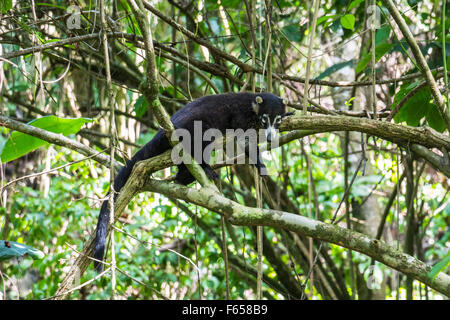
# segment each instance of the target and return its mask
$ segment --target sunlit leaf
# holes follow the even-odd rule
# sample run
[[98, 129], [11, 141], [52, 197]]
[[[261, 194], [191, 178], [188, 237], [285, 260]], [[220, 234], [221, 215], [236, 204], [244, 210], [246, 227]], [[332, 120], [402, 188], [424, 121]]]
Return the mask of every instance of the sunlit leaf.
[[343, 27], [344, 28], [348, 29], [353, 30], [355, 22], [355, 16], [352, 14], [347, 14], [340, 18], [340, 21]]
[[349, 11], [356, 7], [358, 7], [361, 3], [365, 1], [366, 0], [355, 0], [351, 2], [347, 10]]
[[5, 13], [12, 8], [12, 0], [0, 0], [0, 9], [1, 13]]
[[[1, 152], [1, 161], [5, 163], [16, 159], [42, 146], [48, 145], [48, 142], [32, 136], [20, 132], [14, 131], [10, 136], [6, 142]], [[60, 118], [52, 115], [33, 120], [27, 124], [55, 133], [59, 133], [65, 136], [77, 133], [85, 123], [93, 121], [92, 119], [84, 118], [69, 119], [65, 118]]]

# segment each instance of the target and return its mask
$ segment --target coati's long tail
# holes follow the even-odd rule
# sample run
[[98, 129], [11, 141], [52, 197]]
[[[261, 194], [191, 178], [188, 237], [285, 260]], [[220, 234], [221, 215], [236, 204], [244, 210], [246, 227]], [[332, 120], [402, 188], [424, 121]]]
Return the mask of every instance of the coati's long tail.
[[[114, 200], [116, 199], [118, 193], [126, 183], [130, 175], [135, 164], [139, 161], [144, 160], [159, 155], [170, 148], [169, 142], [162, 130], [159, 130], [152, 140], [150, 141], [133, 156], [131, 160], [127, 161], [127, 164], [118, 173], [114, 181], [114, 189], [116, 193]], [[108, 200], [105, 200], [102, 205], [98, 220], [96, 232], [96, 241], [94, 251], [94, 258], [98, 260], [103, 260], [105, 250], [107, 229], [110, 213]], [[103, 268], [103, 264], [94, 260], [94, 266], [97, 271], [101, 272]]]

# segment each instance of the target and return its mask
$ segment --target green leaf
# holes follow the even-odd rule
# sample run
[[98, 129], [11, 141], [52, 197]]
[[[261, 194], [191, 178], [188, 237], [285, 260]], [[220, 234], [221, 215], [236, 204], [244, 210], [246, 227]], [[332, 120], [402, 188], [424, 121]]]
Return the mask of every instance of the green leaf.
[[0, 0], [0, 9], [1, 13], [5, 13], [12, 8], [12, 0]]
[[42, 36], [43, 35], [39, 32], [33, 31], [33, 33], [36, 37], [41, 43], [41, 44], [45, 44], [46, 41], [45, 40]]
[[361, 3], [365, 1], [366, 0], [355, 0], [351, 2], [347, 10], [348, 11], [352, 10], [353, 8], [358, 7]]
[[[386, 53], [388, 53], [395, 45], [396, 44], [387, 43], [382, 43], [375, 47], [375, 59], [377, 63]], [[362, 71], [366, 68], [369, 63], [371, 59], [371, 52], [369, 52], [364, 55], [359, 62], [355, 70], [358, 73]]]
[[228, 8], [238, 8], [242, 2], [241, 0], [222, 0], [221, 3], [223, 7]]
[[[419, 126], [420, 120], [425, 117], [428, 122], [428, 125], [439, 132], [443, 132], [445, 128], [445, 123], [437, 107], [433, 102], [431, 91], [429, 87], [427, 86], [421, 88], [412, 96], [408, 99], [394, 118], [395, 122], [397, 123], [405, 121], [409, 126]], [[421, 81], [417, 81], [413, 83], [403, 85], [395, 96], [391, 109], [392, 111], [412, 89], [413, 91], [417, 86], [421, 84]]]
[[216, 1], [207, 0], [206, 2], [205, 0], [205, 10], [208, 11], [217, 10], [220, 6], [220, 4]]
[[[339, 15], [335, 14], [337, 15], [327, 16], [333, 18], [330, 20], [331, 19], [327, 19], [323, 25], [324, 30], [325, 29], [328, 28], [329, 25], [333, 25], [337, 20], [338, 18], [339, 20]], [[310, 26], [308, 30], [311, 30], [312, 26], [311, 27]]]
[[[319, 17], [317, 20], [317, 26], [323, 24], [323, 29], [325, 29], [331, 24], [339, 18], [339, 15], [324, 15], [326, 16]], [[310, 25], [305, 32], [305, 34], [309, 34], [311, 31], [312, 25]]]
[[450, 265], [450, 253], [448, 253], [446, 257], [445, 257], [440, 261], [434, 265], [430, 272], [428, 273], [429, 277], [433, 278], [434, 279], [437, 275], [440, 272], [449, 265]]
[[134, 109], [137, 116], [137, 117], [141, 117], [144, 115], [148, 108], [148, 103], [144, 96], [140, 96], [134, 105]]
[[425, 87], [420, 89], [411, 97], [408, 100], [401, 108], [399, 113], [401, 119], [411, 126], [418, 126], [421, 120], [427, 113], [430, 106], [431, 93], [429, 87]]
[[416, 5], [419, 1], [420, 0], [409, 0], [407, 1], [410, 6], [412, 7]]
[[355, 60], [348, 60], [350, 61], [346, 61], [335, 64], [328, 68], [320, 74], [317, 78], [317, 80], [320, 80], [328, 76], [329, 76], [335, 72], [336, 72], [341, 69], [348, 66], [353, 67], [354, 61]]
[[355, 16], [352, 14], [347, 14], [340, 18], [340, 20], [342, 27], [348, 29], [353, 30], [355, 22]]
[[284, 8], [292, 6], [292, 1], [288, 0], [278, 0], [277, 3], [277, 4], [280, 8]]
[[439, 132], [443, 132], [446, 128], [444, 120], [439, 111], [437, 106], [433, 103], [431, 103], [429, 107], [428, 111], [426, 115], [426, 118], [428, 122], [428, 125], [434, 129]]
[[384, 43], [389, 38], [390, 34], [391, 31], [390, 26], [383, 26], [383, 27], [377, 30], [375, 37], [375, 43], [377, 47], [380, 43]]
[[323, 16], [317, 19], [317, 25], [321, 25], [320, 24], [331, 19], [334, 21], [338, 16], [339, 15], [325, 15], [327, 16]]
[[1, 261], [16, 257], [16, 258], [21, 257], [25, 255], [28, 255], [34, 259], [41, 259], [44, 257], [44, 253], [41, 251], [32, 247], [19, 243], [11, 241], [4, 240], [0, 240], [0, 261]]
[[17, 85], [16, 85], [12, 88], [14, 91], [15, 92], [19, 92], [28, 90], [30, 86], [29, 84], [19, 84]]
[[351, 106], [351, 102], [355, 99], [355, 97], [351, 97], [349, 100], [345, 101], [345, 105], [350, 106]]
[[[1, 161], [5, 163], [16, 159], [42, 146], [48, 145], [49, 143], [40, 139], [20, 132], [14, 131], [7, 140], [1, 152]], [[94, 121], [91, 119], [85, 118], [69, 119], [61, 118], [52, 115], [30, 121], [28, 124], [54, 133], [59, 133], [65, 136], [72, 134], [77, 133], [85, 123]]]
[[402, 18], [404, 19], [407, 25], [411, 25], [412, 24], [412, 20], [404, 13], [401, 13]]

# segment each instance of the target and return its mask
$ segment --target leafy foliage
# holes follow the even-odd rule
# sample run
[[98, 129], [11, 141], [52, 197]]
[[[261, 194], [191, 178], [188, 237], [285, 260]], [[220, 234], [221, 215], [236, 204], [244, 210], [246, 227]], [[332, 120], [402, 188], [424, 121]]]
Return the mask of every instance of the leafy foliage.
[[4, 14], [5, 13], [12, 8], [12, 0], [1, 0], [0, 3], [0, 12]]
[[[377, 62], [395, 46], [395, 44], [391, 43], [381, 43], [375, 47], [375, 61]], [[356, 72], [358, 73], [364, 70], [368, 65], [371, 60], [372, 56], [372, 54], [370, 53], [366, 53], [361, 59], [357, 65], [355, 71]]]
[[[375, 230], [393, 190], [399, 191], [387, 215], [382, 239], [402, 247], [407, 229], [406, 181], [396, 188], [406, 160], [412, 158], [416, 195], [412, 204], [415, 210], [415, 256], [433, 267], [428, 276], [436, 277], [439, 272], [448, 273], [450, 210], [447, 179], [429, 164], [421, 173], [422, 160], [411, 157], [412, 152], [387, 141], [353, 132], [349, 134], [348, 163], [346, 168], [345, 136], [342, 132], [318, 133], [292, 142], [272, 152], [274, 173], [263, 185], [263, 206], [296, 213], [329, 223], [334, 219], [341, 226], [346, 226], [348, 212], [351, 228], [364, 234]], [[272, 3], [271, 37], [266, 32], [266, 12], [262, 1], [256, 4], [256, 19], [251, 30], [245, 2], [233, 0], [205, 1], [151, 1], [164, 17], [173, 20], [216, 49], [212, 49], [187, 36], [155, 14], [150, 21], [154, 40], [160, 100], [170, 115], [187, 102], [211, 92], [210, 85], [198, 72], [208, 77], [221, 92], [250, 90], [253, 74], [217, 53], [226, 53], [251, 67], [253, 51], [257, 68], [266, 73], [272, 62], [273, 91], [298, 105], [302, 103], [304, 80], [279, 80], [280, 75], [305, 77], [312, 13], [311, 2], [279, 0]], [[13, 53], [29, 47], [84, 36], [96, 37], [1, 60], [4, 76], [0, 96], [2, 114], [51, 132], [69, 135], [100, 151], [110, 144], [108, 92], [104, 84], [105, 71], [99, 10], [94, 4], [77, 3], [83, 11], [80, 29], [69, 29], [66, 20], [68, 4], [61, 1], [35, 2], [36, 23], [31, 5], [2, 0], [0, 4], [2, 14], [1, 55]], [[54, 145], [47, 153], [30, 152], [49, 143], [2, 127], [2, 181], [9, 182], [32, 173], [37, 175], [16, 182], [3, 191], [0, 218], [2, 237], [41, 250], [44, 255], [40, 260], [25, 259], [18, 264], [12, 259], [2, 261], [2, 274], [20, 281], [36, 274], [28, 289], [18, 293], [12, 282], [5, 280], [6, 298], [37, 299], [52, 297], [77, 253], [84, 245], [95, 227], [101, 201], [109, 189], [109, 170], [92, 160], [71, 163], [82, 159], [78, 153]], [[133, 277], [117, 273], [116, 297], [127, 299], [158, 299], [157, 291], [172, 299], [222, 299], [226, 298], [225, 263], [223, 252], [221, 217], [203, 208], [151, 193], [141, 193], [132, 200], [116, 224], [115, 241], [117, 267]], [[297, 298], [291, 288], [303, 289], [310, 299], [368, 299], [382, 296], [389, 300], [405, 298], [405, 281], [395, 271], [363, 254], [298, 235], [298, 239], [280, 228], [265, 227], [263, 294], [266, 299]], [[118, 1], [115, 7], [107, 0], [108, 32], [118, 32], [108, 38], [113, 86], [116, 96], [118, 147], [115, 158], [122, 162], [153, 137], [159, 126], [145, 98], [138, 91], [145, 79], [142, 33], [127, 1]], [[311, 78], [337, 83], [369, 80], [372, 53], [364, 0], [321, 0], [313, 46]], [[444, 122], [422, 77], [402, 82], [389, 80], [419, 72], [409, 56], [409, 45], [388, 22], [389, 12], [379, 1], [378, 7], [383, 15], [375, 37], [376, 78], [387, 83], [376, 87], [378, 110], [393, 110], [403, 102], [394, 122], [412, 126], [427, 125], [445, 134]], [[225, 222], [225, 245], [228, 253], [230, 299], [253, 299], [256, 285], [256, 232], [253, 226], [235, 226]], [[441, 10], [437, 2], [412, 0], [403, 15], [431, 68], [442, 67], [444, 58], [450, 63], [449, 34], [444, 45], [447, 57], [443, 57]], [[322, 106], [357, 113], [368, 109], [370, 87], [310, 85], [309, 97]], [[255, 206], [254, 179], [246, 166], [233, 166], [220, 170], [222, 192], [228, 198], [249, 206]], [[107, 275], [71, 295], [72, 299], [110, 299], [111, 279]], [[414, 281], [414, 298], [440, 298], [444, 297]], [[311, 248], [314, 256], [320, 244], [321, 249], [312, 278], [308, 280]], [[268, 79], [256, 73], [256, 90], [266, 90]], [[97, 274], [90, 266], [78, 282], [91, 281]], [[153, 174], [163, 180], [176, 172], [173, 168]], [[356, 177], [348, 193], [348, 204], [342, 202], [353, 173]], [[359, 159], [364, 159], [364, 171], [354, 172]], [[39, 172], [59, 166], [60, 170], [43, 175]], [[377, 291], [368, 289], [371, 282], [382, 284]], [[444, 88], [440, 73], [434, 71], [440, 87]], [[184, 65], [174, 61], [173, 57], [184, 60]], [[79, 130], [88, 122], [90, 130]]]
[[[425, 118], [430, 126], [439, 132], [443, 132], [445, 128], [444, 122], [435, 104], [434, 104], [430, 89], [428, 86], [423, 86], [416, 91], [403, 105], [394, 118], [397, 123], [405, 121], [409, 126], [418, 126], [423, 118]], [[401, 102], [410, 91], [421, 85], [421, 82], [413, 82], [415, 83], [406, 84], [402, 86], [394, 98], [392, 106], [392, 111]]]
[[[5, 163], [16, 159], [42, 146], [48, 145], [49, 143], [45, 141], [20, 132], [13, 132], [4, 145], [1, 154], [1, 161]], [[68, 135], [77, 133], [85, 123], [93, 121], [90, 119], [83, 118], [73, 119], [67, 119], [61, 118], [52, 115], [30, 121], [28, 124], [54, 133], [59, 133], [66, 136]]]

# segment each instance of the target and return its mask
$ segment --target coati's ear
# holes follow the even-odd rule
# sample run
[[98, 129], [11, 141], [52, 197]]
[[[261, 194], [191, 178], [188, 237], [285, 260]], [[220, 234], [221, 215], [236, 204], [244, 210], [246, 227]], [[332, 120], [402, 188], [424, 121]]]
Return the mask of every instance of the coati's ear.
[[261, 104], [263, 101], [262, 97], [260, 96], [256, 96], [255, 101], [259, 104]]
[[260, 96], [256, 96], [255, 100], [256, 102], [257, 103], [252, 103], [253, 110], [258, 116], [259, 112], [259, 107], [261, 106], [259, 106], [263, 101], [263, 100]]
[[282, 102], [285, 107], [288, 103], [289, 102], [288, 99], [284, 98], [283, 97]]

